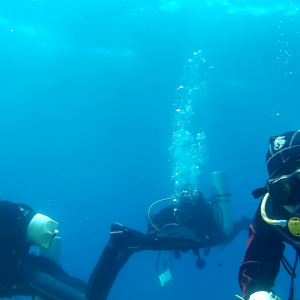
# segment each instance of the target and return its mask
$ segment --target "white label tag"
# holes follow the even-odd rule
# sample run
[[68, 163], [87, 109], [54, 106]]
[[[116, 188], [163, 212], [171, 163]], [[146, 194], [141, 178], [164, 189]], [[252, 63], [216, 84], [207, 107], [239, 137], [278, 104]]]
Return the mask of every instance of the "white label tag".
[[169, 269], [167, 270], [159, 276], [160, 281], [162, 286], [163, 286], [172, 279], [172, 277]]

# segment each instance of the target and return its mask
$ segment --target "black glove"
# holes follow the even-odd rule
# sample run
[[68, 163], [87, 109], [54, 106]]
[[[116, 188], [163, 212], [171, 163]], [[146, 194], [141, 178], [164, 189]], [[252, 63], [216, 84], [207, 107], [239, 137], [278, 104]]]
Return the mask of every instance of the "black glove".
[[196, 265], [198, 269], [203, 269], [206, 265], [206, 264], [205, 260], [201, 259], [199, 259], [196, 261]]

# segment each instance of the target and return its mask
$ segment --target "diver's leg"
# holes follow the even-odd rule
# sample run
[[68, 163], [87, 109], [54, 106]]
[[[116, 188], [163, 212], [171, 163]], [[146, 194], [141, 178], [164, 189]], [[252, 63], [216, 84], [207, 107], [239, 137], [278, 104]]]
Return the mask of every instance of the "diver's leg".
[[158, 236], [152, 237], [135, 230], [129, 229], [120, 224], [115, 223], [111, 225], [110, 239], [103, 251], [101, 256], [90, 277], [88, 285], [88, 289], [86, 295], [85, 300], [104, 300], [106, 299], [115, 280], [119, 272], [134, 252], [146, 250], [183, 250], [213, 246], [210, 241], [198, 241], [183, 239], [159, 237]]
[[234, 228], [230, 235], [225, 238], [224, 242], [225, 244], [229, 244], [240, 232], [241, 230], [246, 229], [244, 230], [249, 230], [250, 225], [251, 221], [248, 217], [242, 216], [238, 221], [234, 222]]
[[[119, 270], [115, 265], [122, 251], [126, 249], [124, 246], [124, 236], [120, 236], [117, 240], [115, 235], [111, 235], [108, 243], [104, 249], [101, 256], [90, 277], [88, 285], [88, 289], [86, 295], [85, 300], [105, 300], [107, 297], [117, 275], [120, 269], [126, 262], [130, 256], [121, 264]], [[115, 232], [119, 230], [119, 224], [115, 223], [111, 227], [111, 231]]]
[[135, 251], [128, 249], [117, 249], [116, 251], [108, 245], [107, 245], [102, 254], [89, 280], [88, 289], [85, 299], [88, 300], [104, 300], [106, 299], [115, 280], [119, 272], [131, 256]]
[[119, 272], [127, 262], [133, 253], [136, 252], [134, 249], [130, 249], [126, 248], [122, 250], [117, 259], [113, 268], [113, 270], [112, 275], [115, 279]]

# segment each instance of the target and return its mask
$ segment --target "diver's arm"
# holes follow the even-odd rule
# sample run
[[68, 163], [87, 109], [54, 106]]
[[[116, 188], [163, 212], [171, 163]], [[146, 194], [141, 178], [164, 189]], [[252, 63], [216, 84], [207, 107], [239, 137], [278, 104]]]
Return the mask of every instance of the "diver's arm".
[[39, 297], [45, 300], [84, 300], [85, 293], [87, 288], [86, 284], [78, 279], [73, 277], [62, 270], [62, 268], [53, 261], [47, 258], [30, 254], [23, 258], [14, 270], [14, 275], [9, 289], [5, 290], [1, 289], [1, 296], [12, 298], [12, 296], [20, 296]]
[[275, 279], [279, 271], [281, 257], [282, 257], [284, 249], [284, 244], [277, 239], [273, 238], [273, 234], [271, 229], [270, 236], [258, 234], [251, 224], [250, 228], [246, 252], [239, 271], [239, 284], [245, 299], [249, 299], [250, 295], [256, 292], [262, 291], [271, 292], [275, 282]]
[[243, 216], [238, 221], [234, 222], [234, 227], [232, 231], [229, 235], [224, 238], [224, 243], [227, 244], [231, 243], [232, 241], [243, 229], [248, 230], [249, 230], [250, 224], [251, 224], [251, 220], [247, 217]]
[[[219, 245], [219, 240], [212, 240], [208, 238], [197, 239], [193, 239], [188, 237], [180, 237], [182, 236], [180, 228], [168, 231], [164, 234], [167, 236], [154, 236], [146, 235], [136, 230], [130, 229], [118, 224], [119, 228], [111, 232], [111, 238], [113, 237], [117, 240], [122, 241], [123, 248], [134, 249], [132, 250], [139, 251], [149, 250], [156, 251], [163, 250], [167, 251], [174, 250], [189, 250], [198, 248], [213, 247]], [[196, 234], [193, 235], [197, 238]], [[186, 231], [183, 232], [185, 235]]]
[[28, 264], [32, 264], [38, 270], [48, 274], [50, 276], [55, 280], [60, 282], [65, 285], [78, 291], [78, 293], [85, 294], [87, 289], [87, 283], [86, 283], [79, 279], [71, 275], [64, 270], [61, 266], [51, 259], [48, 258], [43, 256], [39, 256], [32, 254], [30, 254], [25, 257], [24, 262], [25, 260]]
[[1, 274], [5, 274], [5, 269], [13, 269], [21, 260], [23, 255], [29, 252], [29, 246], [26, 245], [26, 229], [24, 223], [24, 217], [21, 212], [18, 206], [8, 201], [4, 201], [0, 200], [0, 237], [1, 235], [0, 244], [0, 268]]
[[150, 216], [153, 226], [149, 221], [147, 229], [147, 235], [157, 235], [164, 226], [169, 224], [173, 224], [178, 223], [174, 214], [174, 209], [177, 207], [174, 205], [169, 205], [158, 212], [157, 214]]

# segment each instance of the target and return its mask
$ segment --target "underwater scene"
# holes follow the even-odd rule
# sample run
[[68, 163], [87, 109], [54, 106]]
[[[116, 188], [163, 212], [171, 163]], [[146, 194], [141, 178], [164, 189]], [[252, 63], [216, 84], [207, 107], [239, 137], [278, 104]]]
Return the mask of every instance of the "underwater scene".
[[[41, 299], [132, 300], [238, 299], [236, 295], [245, 299], [257, 300], [276, 299], [251, 296], [255, 292], [269, 293], [272, 287], [280, 299], [300, 299], [299, 279], [295, 278], [293, 296], [290, 288], [294, 270], [286, 271], [284, 265], [279, 268], [284, 242], [286, 246], [284, 257], [293, 268], [300, 235], [290, 229], [290, 219], [297, 228], [300, 219], [297, 215], [300, 180], [298, 165], [300, 154], [297, 132], [300, 128], [300, 0], [108, 0], [62, 0], [0, 0], [0, 199], [11, 202], [0, 207], [0, 235], [2, 239], [0, 257], [0, 297], [23, 299], [34, 296]], [[60, 236], [54, 267], [35, 259], [46, 249], [49, 253]], [[253, 225], [248, 239], [250, 220]], [[78, 283], [68, 283], [71, 277]]]

